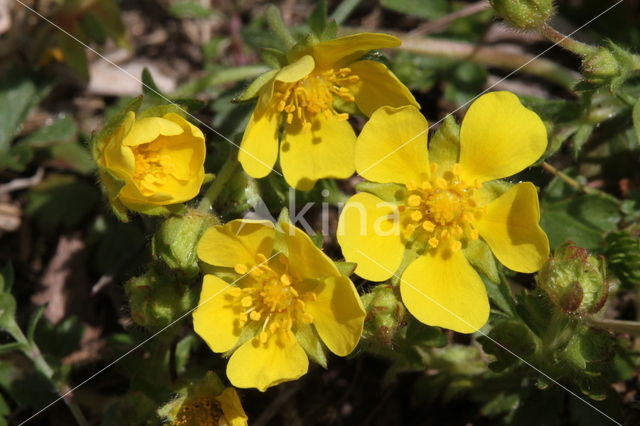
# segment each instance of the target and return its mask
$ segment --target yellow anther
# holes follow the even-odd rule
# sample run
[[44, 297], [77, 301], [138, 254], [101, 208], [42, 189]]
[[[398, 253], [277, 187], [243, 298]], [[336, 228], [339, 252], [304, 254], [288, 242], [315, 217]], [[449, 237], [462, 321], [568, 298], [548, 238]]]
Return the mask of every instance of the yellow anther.
[[263, 264], [267, 262], [267, 258], [264, 254], [260, 253], [255, 254], [255, 258], [258, 264]]
[[416, 182], [413, 180], [409, 180], [408, 182], [407, 180], [405, 187], [406, 185], [407, 190], [412, 191], [416, 190], [417, 188]]
[[317, 296], [315, 292], [306, 292], [303, 297], [308, 301], [309, 301], [313, 302], [317, 300]]
[[259, 321], [261, 317], [261, 315], [259, 311], [253, 310], [255, 311], [251, 311], [249, 314], [250, 319], [254, 321]]
[[231, 296], [236, 297], [240, 296], [242, 293], [242, 289], [241, 289], [237, 287], [233, 286], [227, 291]]
[[446, 180], [442, 178], [437, 178], [435, 182], [435, 185], [437, 188], [442, 190], [447, 189], [448, 185]]
[[423, 217], [423, 215], [420, 211], [416, 210], [411, 213], [411, 219], [416, 222], [420, 221]]
[[407, 200], [407, 205], [409, 205], [411, 207], [416, 207], [420, 205], [422, 201], [422, 198], [418, 195], [412, 194], [414, 195], [410, 195]]
[[475, 217], [473, 213], [471, 212], [464, 212], [462, 216], [462, 220], [463, 222], [468, 224], [472, 223], [475, 219]]
[[313, 323], [314, 319], [314, 318], [311, 314], [304, 312], [306, 313], [303, 313], [301, 318], [302, 320], [305, 324], [309, 324]]
[[304, 300], [298, 299], [296, 301], [297, 308], [301, 310], [304, 310], [305, 306]]
[[459, 238], [463, 236], [464, 232], [463, 228], [462, 227], [458, 225], [454, 225], [451, 232], [454, 237]]
[[439, 242], [439, 240], [437, 238], [433, 237], [428, 240], [428, 244], [433, 248], [436, 248], [438, 246]]
[[408, 224], [403, 231], [405, 238], [410, 238], [414, 231], [415, 231], [416, 227], [414, 224]]
[[440, 234], [440, 238], [443, 240], [447, 240], [451, 237], [451, 233], [446, 229], [444, 229]]
[[425, 220], [422, 224], [423, 229], [428, 232], [432, 232], [435, 230], [436, 226], [434, 223], [428, 220]]
[[251, 296], [247, 295], [248, 296], [243, 297], [241, 301], [241, 305], [244, 307], [249, 307], [253, 304], [253, 300]]
[[268, 333], [264, 331], [262, 331], [259, 335], [259, 341], [263, 344], [265, 344], [268, 340]]
[[456, 252], [460, 250], [462, 246], [461, 242], [457, 240], [452, 240], [450, 244], [450, 248], [452, 252]]
[[345, 113], [341, 113], [336, 116], [336, 119], [339, 121], [345, 121], [349, 118], [349, 114]]
[[281, 283], [286, 286], [290, 286], [292, 281], [288, 274], [283, 274], [282, 276], [281, 274], [280, 281]]
[[452, 172], [455, 176], [459, 176], [460, 174], [461, 167], [459, 163], [455, 163], [452, 167]]
[[236, 264], [234, 267], [234, 271], [239, 274], [241, 275], [245, 275], [248, 271], [248, 267], [246, 265], [242, 264]]
[[474, 228], [469, 231], [469, 238], [471, 238], [473, 240], [477, 240], [479, 237], [479, 232]]
[[433, 187], [430, 182], [426, 181], [423, 181], [421, 184], [421, 189], [425, 191], [430, 191], [434, 188]]
[[273, 323], [271, 323], [269, 327], [269, 331], [273, 334], [275, 334], [281, 326], [279, 323], [275, 322]]

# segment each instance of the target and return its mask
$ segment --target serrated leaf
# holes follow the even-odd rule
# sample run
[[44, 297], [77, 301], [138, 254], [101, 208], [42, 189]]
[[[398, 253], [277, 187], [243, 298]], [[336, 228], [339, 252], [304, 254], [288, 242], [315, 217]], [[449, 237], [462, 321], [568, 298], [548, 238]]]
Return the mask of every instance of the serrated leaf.
[[36, 75], [23, 69], [16, 67], [11, 67], [0, 79], [0, 154], [6, 153], [9, 149], [11, 141], [19, 130], [21, 125], [31, 110], [47, 92], [48, 87], [37, 79]]
[[327, 0], [321, 0], [316, 2], [316, 6], [311, 13], [308, 20], [308, 24], [312, 32], [313, 32], [319, 39], [324, 31], [327, 21]]

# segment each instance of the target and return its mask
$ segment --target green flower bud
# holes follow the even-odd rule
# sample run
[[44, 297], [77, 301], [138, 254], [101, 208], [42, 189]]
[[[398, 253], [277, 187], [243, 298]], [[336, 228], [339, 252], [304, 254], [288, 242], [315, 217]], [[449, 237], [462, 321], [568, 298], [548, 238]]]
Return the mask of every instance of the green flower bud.
[[363, 336], [366, 338], [376, 339], [386, 346], [391, 346], [393, 338], [403, 321], [405, 314], [405, 309], [402, 303], [398, 299], [392, 286], [387, 284], [380, 284], [372, 289], [372, 291], [362, 296], [362, 300], [367, 314], [365, 321]]
[[196, 246], [201, 236], [208, 227], [219, 224], [219, 221], [213, 216], [194, 210], [190, 210], [183, 216], [176, 216], [168, 218], [160, 227], [154, 236], [152, 242], [152, 251], [154, 258], [164, 261], [171, 269], [182, 271], [188, 277], [193, 277], [197, 275], [199, 271], [198, 266], [198, 260], [196, 250]]
[[601, 82], [619, 75], [621, 68], [619, 63], [616, 58], [608, 48], [600, 47], [590, 54], [584, 57], [582, 64], [582, 69], [587, 81], [596, 83]]
[[609, 265], [624, 287], [629, 288], [640, 284], [640, 238], [632, 235], [626, 232], [615, 232], [610, 234], [606, 238], [607, 245], [605, 253]]
[[496, 13], [513, 26], [520, 29], [532, 29], [540, 27], [550, 18], [553, 13], [553, 0], [491, 0], [490, 2]]
[[571, 242], [567, 242], [556, 250], [555, 255], [549, 259], [537, 275], [538, 286], [546, 292], [553, 303], [567, 313], [584, 314], [590, 314], [598, 312], [604, 304], [608, 295], [608, 285], [606, 281], [604, 259], [600, 256], [590, 255], [588, 251], [575, 245]]
[[196, 295], [187, 285], [180, 282], [170, 274], [152, 269], [140, 276], [131, 279], [125, 285], [125, 292], [129, 300], [131, 318], [137, 324], [152, 329], [160, 328], [169, 324], [195, 305]]

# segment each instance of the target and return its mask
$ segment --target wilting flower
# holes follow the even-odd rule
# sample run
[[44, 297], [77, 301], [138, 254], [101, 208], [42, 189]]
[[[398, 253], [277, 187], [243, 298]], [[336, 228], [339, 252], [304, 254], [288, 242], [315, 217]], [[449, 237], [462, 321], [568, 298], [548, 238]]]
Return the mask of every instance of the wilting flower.
[[99, 142], [96, 157], [100, 170], [101, 179], [112, 204], [122, 205], [131, 210], [142, 212], [147, 212], [154, 208], [188, 201], [198, 194], [204, 178], [205, 139], [202, 132], [178, 114], [172, 112], [159, 116], [144, 116], [136, 118], [136, 112], [128, 111], [119, 125], [105, 138]]
[[[383, 105], [396, 106], [417, 105], [410, 91], [380, 62], [360, 59], [371, 50], [400, 46], [400, 40], [390, 35], [363, 33], [339, 38], [319, 43], [290, 52], [288, 56], [289, 64], [280, 69], [271, 71], [259, 92], [259, 99], [244, 134], [238, 158], [247, 173], [256, 178], [264, 177], [270, 173], [280, 152], [281, 169], [287, 182], [292, 186], [305, 191], [312, 188], [316, 180], [327, 177], [346, 178], [354, 173], [354, 147], [356, 136], [348, 120], [349, 114], [339, 107], [355, 103], [361, 112], [368, 116]], [[284, 126], [281, 137], [280, 127]]]
[[523, 107], [516, 96], [507, 92], [494, 92], [482, 96], [470, 106], [460, 130], [459, 143], [430, 148], [432, 163], [426, 148], [428, 124], [415, 107], [390, 108], [385, 106], [374, 113], [359, 137], [356, 146], [356, 167], [359, 174], [371, 182], [388, 183], [379, 193], [393, 194], [385, 201], [370, 193], [360, 192], [349, 199], [341, 215], [338, 228], [338, 240], [347, 261], [357, 263], [356, 274], [373, 281], [383, 281], [393, 276], [404, 260], [408, 265], [401, 276], [400, 289], [402, 299], [409, 311], [421, 322], [467, 333], [475, 331], [484, 325], [489, 315], [489, 304], [484, 284], [467, 259], [475, 263], [479, 245], [486, 243], [498, 260], [512, 270], [530, 273], [539, 270], [549, 255], [549, 243], [546, 235], [539, 225], [539, 207], [537, 193], [533, 184], [526, 182], [511, 186], [505, 191], [504, 186], [491, 181], [517, 173], [538, 159], [547, 147], [546, 130], [540, 118], [533, 112]]
[[262, 391], [271, 386], [287, 381], [294, 380], [305, 374], [308, 368], [308, 355], [320, 363], [325, 363], [323, 344], [332, 352], [343, 357], [352, 352], [361, 336], [365, 314], [361, 301], [353, 284], [321, 250], [317, 248], [305, 233], [287, 223], [281, 223], [282, 231], [277, 231], [270, 221], [235, 220], [223, 225], [209, 228], [200, 241], [197, 251], [201, 260], [216, 267], [228, 276], [232, 273], [233, 283], [229, 283], [215, 275], [205, 275], [199, 305], [193, 315], [194, 328], [214, 352], [232, 352], [227, 368], [227, 376], [234, 386], [242, 388], [255, 387]]
[[191, 383], [179, 391], [179, 395], [158, 410], [158, 414], [169, 424], [173, 426], [247, 426], [248, 418], [243, 409], [241, 402], [235, 389], [229, 387], [225, 388], [215, 373], [208, 372], [203, 378]]

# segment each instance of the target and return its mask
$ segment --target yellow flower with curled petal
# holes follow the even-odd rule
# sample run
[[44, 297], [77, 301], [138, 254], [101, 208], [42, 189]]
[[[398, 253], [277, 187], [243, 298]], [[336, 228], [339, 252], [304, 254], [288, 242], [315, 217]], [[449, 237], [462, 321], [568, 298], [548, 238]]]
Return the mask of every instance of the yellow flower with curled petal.
[[263, 391], [272, 386], [301, 377], [308, 370], [308, 356], [322, 364], [326, 363], [323, 345], [336, 355], [345, 356], [352, 352], [361, 337], [365, 314], [362, 303], [353, 284], [321, 250], [317, 248], [305, 233], [288, 223], [281, 223], [281, 231], [276, 230], [272, 223], [267, 221], [234, 220], [224, 225], [209, 228], [202, 237], [197, 248], [200, 260], [234, 274], [234, 284], [230, 284], [215, 275], [205, 275], [198, 308], [193, 313], [194, 328], [214, 352], [232, 352], [227, 368], [227, 376], [233, 385], [240, 388], [256, 388]]
[[393, 36], [384, 34], [362, 33], [318, 43], [288, 55], [289, 64], [278, 70], [271, 71], [270, 78], [260, 91], [258, 101], [244, 134], [238, 158], [246, 172], [252, 177], [260, 178], [270, 174], [279, 153], [281, 168], [285, 179], [292, 186], [302, 190], [310, 190], [317, 179], [330, 177], [345, 178], [354, 173], [354, 146], [356, 138], [354, 131], [347, 120], [349, 115], [336, 109], [336, 102], [355, 104], [360, 111], [368, 116], [381, 106], [418, 105], [409, 90], [380, 62], [360, 59], [370, 50], [400, 46], [400, 40]]
[[341, 214], [338, 227], [338, 240], [347, 261], [357, 263], [356, 274], [373, 281], [384, 281], [393, 276], [404, 261], [408, 264], [400, 278], [400, 292], [407, 309], [421, 322], [466, 333], [480, 329], [488, 320], [489, 304], [484, 284], [471, 264], [479, 246], [486, 244], [501, 263], [512, 270], [529, 273], [539, 270], [549, 254], [548, 238], [539, 225], [539, 204], [535, 186], [528, 182], [512, 185], [506, 190], [494, 180], [513, 175], [536, 161], [547, 148], [546, 130], [540, 118], [522, 105], [516, 96], [508, 92], [494, 92], [482, 96], [471, 105], [460, 128], [459, 146], [427, 151], [427, 120], [413, 107], [392, 108], [384, 107], [375, 112], [364, 127], [356, 145], [356, 166], [358, 173], [371, 182], [398, 184], [385, 188], [394, 195], [387, 202], [370, 193], [360, 192], [350, 198]]
[[204, 178], [205, 139], [202, 132], [178, 114], [172, 112], [159, 116], [144, 116], [136, 118], [136, 112], [128, 111], [120, 124], [104, 141], [100, 141], [96, 160], [100, 168], [100, 175], [111, 202], [124, 205], [128, 209], [140, 212], [147, 212], [153, 208], [185, 202], [193, 198], [198, 194]]

